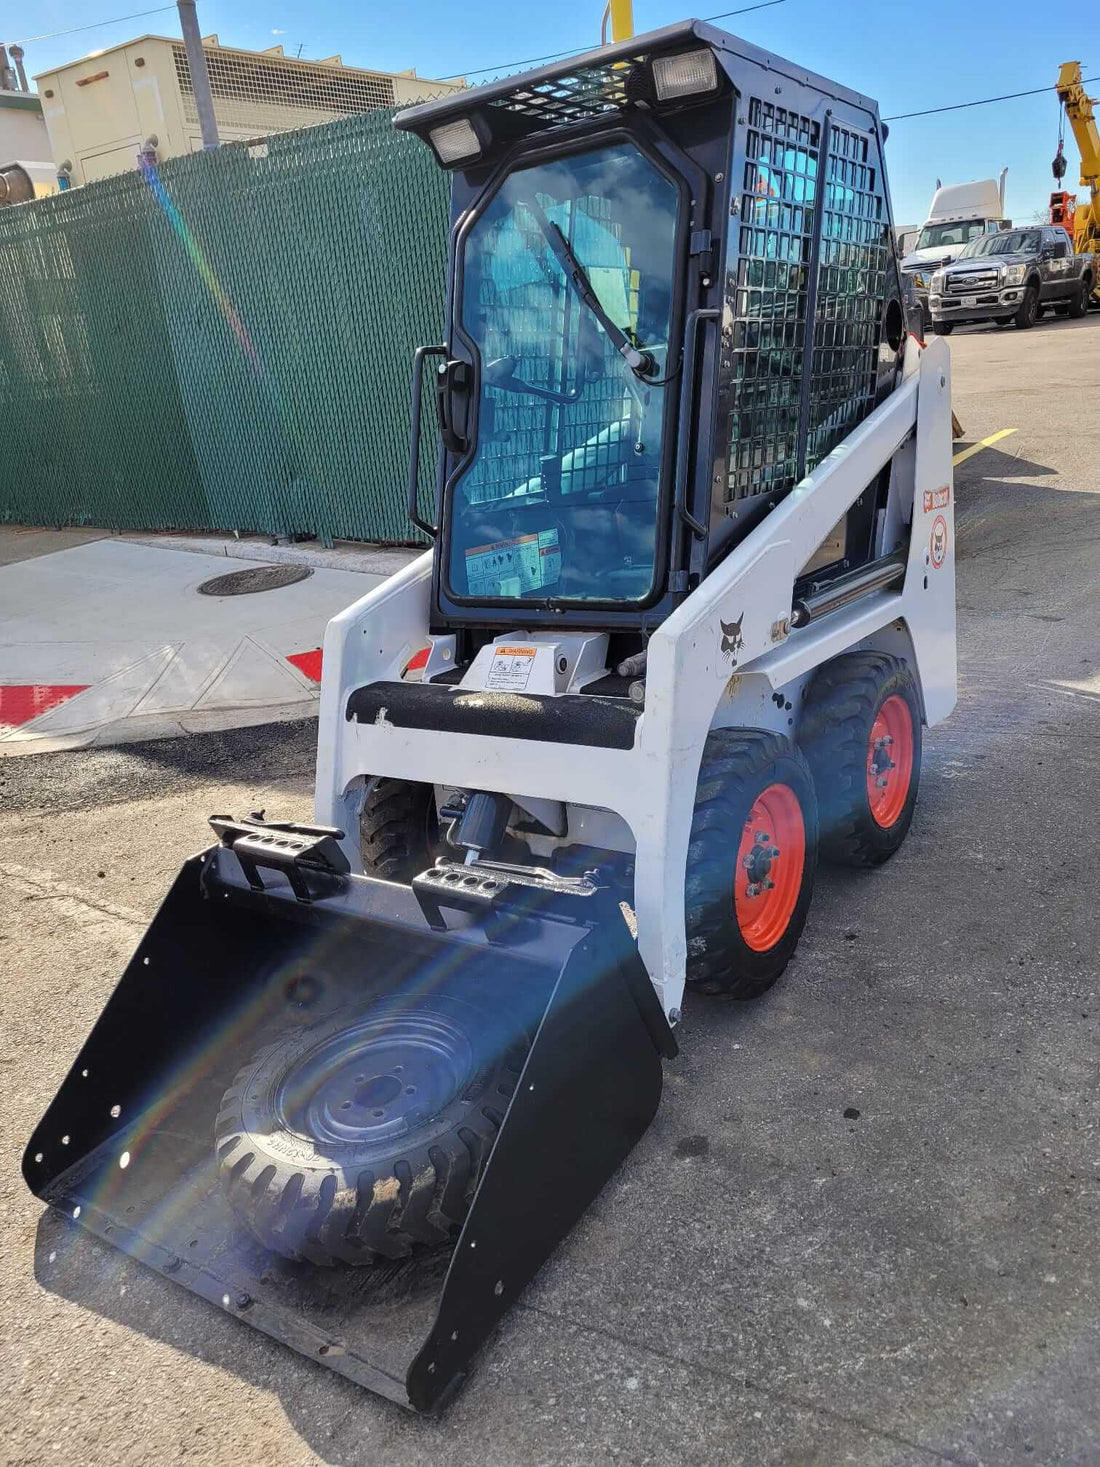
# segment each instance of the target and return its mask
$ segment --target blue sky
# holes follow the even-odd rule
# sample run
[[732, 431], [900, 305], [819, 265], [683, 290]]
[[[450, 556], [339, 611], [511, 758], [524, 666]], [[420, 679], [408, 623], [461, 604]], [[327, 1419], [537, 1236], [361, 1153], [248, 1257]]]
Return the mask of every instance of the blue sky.
[[[1035, 7], [1016, 0], [968, 7], [957, 0], [931, 0], [903, 9], [869, 0], [786, 0], [780, 5], [718, 22], [747, 39], [877, 98], [884, 116], [1052, 84], [1062, 60], [1081, 59], [1087, 76], [1100, 75], [1100, 45], [1090, 67], [1087, 11], [1070, 7], [1056, 27], [1035, 26]], [[598, 41], [601, 0], [557, 0], [550, 6], [525, 5], [514, 0], [465, 0], [461, 5], [432, 0], [388, 6], [347, 6], [332, 0], [197, 0], [202, 32], [217, 32], [224, 43], [254, 48], [279, 44], [313, 58], [341, 53], [345, 62], [396, 71], [415, 66], [422, 76], [445, 76], [496, 66]], [[1025, 222], [1046, 205], [1052, 184], [1049, 165], [1057, 143], [1057, 102], [1052, 93], [943, 115], [892, 123], [887, 157], [896, 224], [920, 223], [939, 175], [946, 183], [993, 176], [1008, 165], [1007, 206], [1013, 218]], [[30, 36], [145, 8], [156, 0], [55, 0], [49, 3], [8, 0], [4, 22], [10, 37]], [[175, 9], [165, 13], [27, 45], [27, 68], [32, 73], [146, 32], [176, 34]], [[668, 0], [634, 0], [637, 32], [684, 18], [685, 13]], [[1069, 139], [1070, 185], [1076, 185], [1077, 153]]]

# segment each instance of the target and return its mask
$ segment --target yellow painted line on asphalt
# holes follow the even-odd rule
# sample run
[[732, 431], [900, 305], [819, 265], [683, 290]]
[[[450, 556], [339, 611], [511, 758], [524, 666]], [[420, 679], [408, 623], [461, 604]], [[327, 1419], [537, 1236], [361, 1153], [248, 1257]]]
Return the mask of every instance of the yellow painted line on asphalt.
[[957, 466], [986, 448], [990, 447], [999, 441], [1019, 430], [1013, 427], [1000, 430], [972, 445], [953, 457], [953, 466]]

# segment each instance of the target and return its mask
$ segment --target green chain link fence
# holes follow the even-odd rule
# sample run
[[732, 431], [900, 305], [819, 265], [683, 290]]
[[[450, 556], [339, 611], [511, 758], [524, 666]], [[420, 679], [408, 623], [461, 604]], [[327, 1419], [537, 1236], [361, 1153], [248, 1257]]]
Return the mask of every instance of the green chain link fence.
[[[155, 172], [136, 171], [0, 212], [0, 520], [45, 525], [89, 524], [117, 529], [204, 529], [405, 542], [415, 535], [405, 516], [411, 355], [417, 343], [440, 340], [443, 316], [448, 183], [422, 144], [393, 130], [389, 112], [376, 112], [166, 162]], [[424, 481], [433, 468], [426, 434]]]

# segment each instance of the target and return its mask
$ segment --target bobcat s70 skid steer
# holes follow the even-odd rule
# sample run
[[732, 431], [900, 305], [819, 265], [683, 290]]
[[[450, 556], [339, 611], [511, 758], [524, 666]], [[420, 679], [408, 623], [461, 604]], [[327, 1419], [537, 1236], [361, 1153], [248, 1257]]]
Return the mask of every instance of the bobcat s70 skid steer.
[[[98, 1236], [341, 1374], [419, 1410], [439, 1405], [464, 1377], [477, 1346], [645, 1131], [656, 1109], [686, 988], [747, 1000], [767, 990], [790, 960], [808, 915], [818, 856], [861, 867], [885, 861], [906, 837], [918, 792], [922, 728], [947, 716], [956, 698], [949, 349], [910, 335], [895, 255], [879, 116], [874, 102], [699, 22], [686, 22], [400, 113], [395, 125], [416, 134], [452, 176], [452, 214], [445, 341], [416, 351], [409, 512], [432, 548], [331, 622], [325, 637], [314, 826], [215, 816], [216, 845], [186, 863], [30, 1143], [23, 1163], [29, 1187]], [[418, 497], [422, 379], [431, 380], [441, 441], [436, 492]]]

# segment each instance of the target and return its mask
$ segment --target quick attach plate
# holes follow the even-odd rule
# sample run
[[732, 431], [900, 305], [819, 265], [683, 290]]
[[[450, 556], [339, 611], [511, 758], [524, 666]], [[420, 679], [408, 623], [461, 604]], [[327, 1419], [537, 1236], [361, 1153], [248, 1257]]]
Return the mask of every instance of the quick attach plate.
[[339, 844], [345, 833], [336, 828], [267, 820], [260, 811], [241, 821], [229, 816], [212, 816], [208, 822], [223, 846], [232, 849], [251, 888], [255, 891], [265, 891], [265, 885], [259, 873], [261, 867], [285, 873], [298, 901], [308, 903], [317, 895], [331, 894], [335, 883], [331, 880], [313, 883], [319, 890], [311, 888], [306, 875], [337, 878], [350, 873], [350, 864]]
[[[437, 864], [412, 878], [412, 889], [430, 926], [438, 931], [447, 929], [441, 908], [447, 907], [484, 916], [493, 912], [528, 913], [546, 910], [552, 903], [555, 915], [569, 920], [572, 916], [570, 898], [579, 898], [590, 905], [575, 910], [575, 920], [591, 921], [597, 914], [592, 904], [610, 898], [609, 890], [590, 873], [577, 877], [561, 876], [545, 867], [529, 867], [485, 860], [465, 864], [441, 859]], [[492, 928], [488, 923], [485, 930], [492, 940]]]

